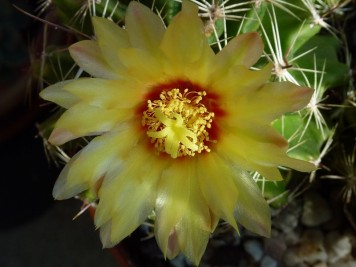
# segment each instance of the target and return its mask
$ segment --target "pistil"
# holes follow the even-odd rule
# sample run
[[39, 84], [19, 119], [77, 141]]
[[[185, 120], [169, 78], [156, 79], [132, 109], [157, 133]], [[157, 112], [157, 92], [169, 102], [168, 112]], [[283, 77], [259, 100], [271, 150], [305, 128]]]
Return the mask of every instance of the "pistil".
[[211, 124], [214, 117], [214, 113], [209, 111], [201, 102], [206, 95], [205, 91], [198, 92], [185, 89], [182, 94], [179, 89], [170, 89], [172, 90], [160, 92], [159, 99], [147, 100], [147, 109], [143, 114], [142, 125], [147, 128], [147, 136], [150, 137], [152, 142], [159, 153], [164, 152], [168, 154], [173, 158], [185, 156], [195, 156], [196, 153], [209, 152], [210, 150], [207, 144], [210, 140], [208, 131], [211, 127]]

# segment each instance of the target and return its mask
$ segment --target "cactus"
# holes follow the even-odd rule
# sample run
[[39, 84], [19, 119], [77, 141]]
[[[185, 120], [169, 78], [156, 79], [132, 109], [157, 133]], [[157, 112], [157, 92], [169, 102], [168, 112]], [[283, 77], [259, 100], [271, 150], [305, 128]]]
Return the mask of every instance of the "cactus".
[[[288, 205], [296, 195], [296, 190], [302, 190], [297, 185], [303, 186], [305, 191], [315, 180], [324, 184], [327, 178], [338, 183], [345, 183], [339, 188], [347, 211], [355, 201], [356, 195], [355, 161], [356, 111], [356, 97], [350, 50], [348, 46], [345, 26], [353, 11], [351, 0], [254, 0], [250, 1], [232, 0], [185, 0], [193, 2], [199, 6], [199, 14], [205, 25], [205, 35], [214, 51], [218, 53], [236, 35], [254, 31], [259, 33], [265, 44], [264, 53], [252, 69], [261, 69], [269, 64], [273, 65], [271, 81], [288, 81], [298, 85], [313, 88], [314, 92], [309, 104], [301, 111], [284, 115], [273, 122], [273, 127], [289, 141], [289, 155], [295, 158], [315, 163], [319, 169], [307, 176], [285, 168], [280, 170], [285, 180], [278, 182], [268, 181], [256, 172], [252, 175], [273, 209], [278, 210]], [[91, 21], [92, 16], [106, 17], [122, 26], [127, 6], [130, 0], [119, 1], [115, 0], [44, 0], [39, 2], [38, 15], [51, 24], [46, 24], [43, 45], [43, 57], [35, 61], [37, 73], [34, 73], [45, 86], [69, 79], [73, 79], [87, 75], [71, 60], [67, 48], [71, 43], [93, 36]], [[142, 0], [141, 2], [151, 8], [167, 26], [180, 9], [182, 0]], [[73, 141], [61, 147], [54, 147], [46, 142], [48, 150], [63, 160], [69, 159], [78, 148], [82, 147], [89, 141], [84, 139], [80, 141]], [[45, 142], [57, 117], [63, 111], [55, 109], [52, 116], [38, 127]], [[92, 192], [85, 192], [79, 196], [86, 202], [94, 204], [97, 200]], [[57, 24], [65, 28], [67, 32], [53, 29], [53, 24]], [[53, 30], [61, 32], [60, 38], [53, 39]], [[148, 219], [154, 222], [154, 214]]]

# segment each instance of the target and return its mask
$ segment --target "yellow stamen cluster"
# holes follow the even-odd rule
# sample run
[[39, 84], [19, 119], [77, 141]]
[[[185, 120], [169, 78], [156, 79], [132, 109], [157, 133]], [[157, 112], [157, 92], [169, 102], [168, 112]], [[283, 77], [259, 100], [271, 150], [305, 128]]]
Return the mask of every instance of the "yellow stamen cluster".
[[147, 109], [143, 114], [142, 125], [147, 127], [147, 133], [158, 152], [165, 152], [173, 158], [184, 156], [195, 156], [196, 153], [200, 153], [204, 151], [209, 152], [209, 148], [204, 142], [210, 141], [207, 129], [211, 128], [212, 120], [214, 116], [214, 112], [209, 112], [205, 106], [201, 102], [206, 95], [205, 91], [198, 92], [185, 89], [182, 94], [179, 89], [173, 89], [168, 91], [161, 91], [159, 98], [161, 99], [147, 101]]

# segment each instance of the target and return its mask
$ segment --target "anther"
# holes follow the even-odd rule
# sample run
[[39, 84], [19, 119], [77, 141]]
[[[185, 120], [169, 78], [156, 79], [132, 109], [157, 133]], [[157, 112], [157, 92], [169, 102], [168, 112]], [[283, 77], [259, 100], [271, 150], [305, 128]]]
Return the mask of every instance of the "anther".
[[151, 140], [156, 150], [160, 153], [164, 152], [168, 154], [173, 158], [184, 156], [194, 156], [198, 153], [206, 152], [210, 152], [209, 147], [204, 143], [209, 140], [209, 134], [207, 130], [211, 128], [211, 124], [214, 113], [208, 111], [206, 107], [201, 103], [203, 97], [207, 95], [205, 91], [200, 92], [190, 91], [186, 87], [182, 94], [179, 89], [172, 89], [168, 91], [162, 91], [159, 96], [159, 99], [147, 101], [147, 109], [143, 114], [142, 123], [147, 129], [147, 135]]

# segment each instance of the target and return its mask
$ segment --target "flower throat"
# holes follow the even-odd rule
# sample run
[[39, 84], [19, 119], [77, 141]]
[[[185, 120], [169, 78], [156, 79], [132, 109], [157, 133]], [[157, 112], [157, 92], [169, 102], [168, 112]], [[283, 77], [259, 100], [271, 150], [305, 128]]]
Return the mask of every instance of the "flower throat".
[[205, 106], [201, 102], [206, 95], [206, 91], [190, 91], [186, 89], [182, 92], [178, 89], [170, 89], [172, 90], [160, 92], [159, 99], [147, 100], [147, 109], [143, 112], [142, 125], [147, 128], [147, 133], [158, 152], [164, 152], [168, 154], [173, 158], [185, 156], [194, 156], [198, 153], [207, 152], [211, 152], [205, 142], [210, 141], [208, 131], [211, 127], [214, 116], [214, 112], [209, 112]]

